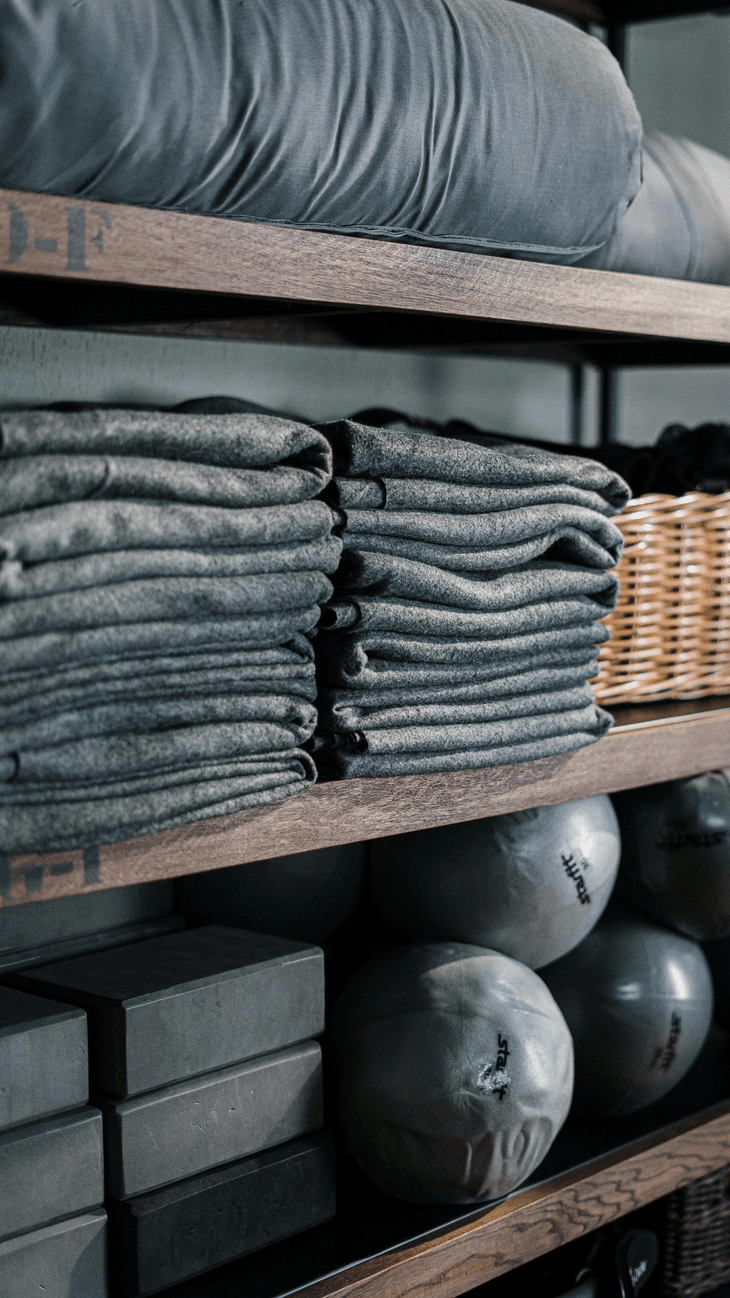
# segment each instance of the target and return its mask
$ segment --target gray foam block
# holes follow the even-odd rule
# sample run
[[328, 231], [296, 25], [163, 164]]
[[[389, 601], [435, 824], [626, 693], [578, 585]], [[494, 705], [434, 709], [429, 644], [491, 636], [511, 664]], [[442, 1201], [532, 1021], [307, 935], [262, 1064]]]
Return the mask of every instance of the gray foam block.
[[100, 1112], [90, 1106], [78, 1110], [15, 1128], [0, 1135], [0, 1238], [33, 1230], [61, 1217], [81, 1214], [103, 1205], [104, 1194], [102, 1120]]
[[99, 1101], [104, 1116], [107, 1192], [115, 1198], [129, 1197], [277, 1145], [318, 1129], [323, 1122], [321, 1050], [317, 1043], [310, 1042], [120, 1102]]
[[24, 1298], [39, 1294], [44, 1298], [106, 1298], [108, 1292], [106, 1254], [107, 1221], [105, 1211], [96, 1211], [0, 1242], [0, 1295], [4, 1298]]
[[89, 1020], [91, 1078], [93, 1090], [121, 1099], [271, 1051], [317, 1035], [324, 1028], [324, 970], [322, 949], [294, 941], [220, 926], [208, 926], [78, 958], [16, 975], [13, 984], [43, 995], [70, 1001], [86, 1009]]
[[0, 1130], [47, 1116], [57, 1111], [78, 1107], [88, 1100], [88, 1067], [86, 1015], [81, 1008], [0, 986]]
[[[174, 910], [174, 886], [171, 880], [87, 893], [8, 907], [0, 911], [0, 955], [20, 949], [38, 946], [48, 942], [58, 942], [104, 929], [109, 929], [156, 918]], [[51, 874], [60, 875], [73, 870], [73, 861], [60, 860], [51, 867]], [[30, 875], [35, 868], [31, 864], [27, 870]]]
[[111, 1264], [120, 1295], [148, 1295], [329, 1220], [335, 1214], [335, 1167], [333, 1142], [325, 1133], [235, 1163], [144, 1196], [109, 1205]]
[[167, 933], [180, 931], [187, 926], [183, 915], [172, 914], [158, 919], [151, 919], [77, 936], [5, 953], [0, 953], [0, 978], [28, 968], [74, 957], [92, 952], [147, 939]]

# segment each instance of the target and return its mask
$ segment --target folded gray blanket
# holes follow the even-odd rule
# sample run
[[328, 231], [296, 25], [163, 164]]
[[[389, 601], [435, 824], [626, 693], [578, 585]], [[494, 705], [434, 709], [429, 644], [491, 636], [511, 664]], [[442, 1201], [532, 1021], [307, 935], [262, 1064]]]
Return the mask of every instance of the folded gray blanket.
[[151, 501], [110, 500], [75, 502], [49, 506], [4, 516], [0, 520], [0, 554], [2, 561], [13, 560], [23, 563], [34, 563], [99, 552], [139, 549], [166, 549], [205, 550], [211, 548], [235, 548], [306, 541], [326, 536], [331, 530], [333, 513], [323, 501], [309, 500], [294, 504], [242, 509]]
[[421, 751], [378, 753], [338, 750], [317, 753], [317, 765], [320, 776], [326, 778], [374, 778], [487, 768], [557, 757], [595, 742], [605, 734], [611, 723], [610, 715], [594, 707], [594, 716], [587, 714], [583, 724], [578, 723], [576, 730], [518, 742], [498, 744], [492, 740], [485, 748], [468, 747], [449, 751]]
[[335, 507], [347, 510], [426, 511], [440, 513], [468, 514], [520, 509], [540, 505], [576, 505], [608, 516], [616, 512], [615, 507], [597, 491], [563, 482], [535, 482], [523, 485], [470, 485], [415, 477], [393, 478], [352, 478], [336, 476], [324, 493]]
[[546, 713], [553, 715], [560, 712], [573, 711], [593, 705], [594, 697], [591, 687], [585, 683], [568, 689], [548, 688], [536, 694], [520, 694], [484, 700], [457, 700], [452, 698], [426, 703], [411, 702], [383, 707], [329, 707], [326, 700], [318, 709], [320, 730], [344, 734], [356, 732], [369, 736], [371, 730], [404, 731], [426, 726], [451, 729], [478, 726], [485, 723], [520, 717], [536, 717]]
[[599, 672], [597, 659], [583, 658], [579, 663], [565, 667], [552, 665], [524, 670], [513, 675], [505, 675], [503, 670], [483, 680], [478, 670], [470, 669], [468, 680], [458, 680], [440, 684], [419, 684], [410, 682], [391, 688], [346, 689], [323, 684], [317, 701], [320, 726], [324, 729], [343, 730], [366, 729], [368, 718], [383, 711], [391, 712], [402, 707], [431, 707], [442, 704], [467, 704], [514, 698], [522, 695], [535, 696], [556, 690], [571, 690], [582, 686]]
[[594, 645], [558, 649], [556, 654], [542, 650], [510, 656], [506, 661], [497, 655], [479, 662], [433, 662], [426, 664], [411, 660], [378, 659], [373, 653], [368, 657], [354, 676], [342, 671], [338, 654], [328, 652], [325, 635], [318, 639], [317, 672], [321, 693], [332, 699], [342, 698], [345, 703], [359, 701], [360, 706], [366, 706], [369, 696], [381, 697], [384, 706], [388, 706], [388, 696], [397, 695], [398, 701], [408, 702], [411, 696], [421, 697], [433, 690], [448, 692], [458, 689], [495, 684], [499, 695], [501, 680], [510, 681], [544, 671], [553, 676], [556, 671], [576, 672], [578, 676], [567, 681], [568, 684], [588, 678], [598, 673], [589, 669], [596, 665]]
[[267, 615], [325, 601], [333, 591], [328, 578], [321, 572], [268, 574], [236, 578], [161, 578], [121, 583], [0, 604], [0, 641], [33, 636], [52, 631], [93, 629], [121, 624], [186, 620], [203, 622], [216, 618], [234, 618], [247, 614]]
[[[0, 729], [41, 718], [107, 706], [132, 700], [136, 705], [147, 699], [162, 701], [221, 697], [226, 694], [247, 695], [292, 695], [312, 701], [316, 698], [314, 663], [302, 662], [297, 666], [239, 666], [163, 673], [158, 671], [148, 675], [121, 675], [116, 678], [92, 680], [82, 685], [65, 684], [52, 689], [45, 680], [41, 689], [33, 690], [26, 685], [24, 695], [9, 702], [4, 701], [0, 690]], [[63, 675], [59, 673], [50, 679], [57, 681]]]
[[0, 770], [3, 756], [16, 758], [16, 749], [22, 767], [26, 751], [102, 736], [136, 737], [153, 732], [161, 736], [187, 726], [213, 725], [225, 722], [272, 722], [282, 726], [297, 726], [297, 733], [311, 732], [316, 724], [317, 713], [311, 702], [294, 694], [263, 694], [228, 692], [215, 696], [211, 690], [200, 698], [186, 693], [167, 699], [151, 697], [141, 701], [129, 698], [95, 706], [67, 710], [0, 726]]
[[212, 722], [158, 731], [103, 735], [30, 749], [0, 757], [0, 784], [19, 789], [21, 785], [99, 783], [141, 775], [196, 767], [207, 762], [227, 762], [243, 757], [294, 748], [310, 737], [316, 721], [316, 713], [312, 706], [301, 700], [290, 700], [300, 705], [300, 719], [283, 724], [268, 721]]
[[549, 482], [598, 493], [614, 513], [623, 508], [630, 496], [630, 490], [619, 476], [595, 461], [547, 451], [487, 434], [479, 435], [478, 441], [439, 436], [419, 430], [369, 427], [347, 419], [319, 425], [334, 449], [334, 473], [348, 477], [426, 479], [470, 486], [495, 487], [542, 487]]
[[[377, 549], [445, 567], [461, 568], [460, 553], [479, 551], [481, 569], [495, 569], [515, 566], [547, 554], [599, 568], [613, 567], [619, 560], [623, 545], [623, 535], [611, 520], [602, 514], [574, 505], [555, 504], [531, 506], [515, 510], [478, 514], [448, 514], [411, 511], [382, 511], [366, 510], [340, 511], [337, 524], [342, 531], [345, 545], [360, 550]], [[381, 546], [372, 545], [375, 538], [381, 539]], [[400, 547], [393, 547], [392, 541], [400, 542]], [[437, 546], [439, 558], [432, 557]]]
[[58, 690], [83, 690], [95, 688], [123, 688], [133, 692], [135, 679], [152, 680], [157, 674], [162, 679], [185, 681], [187, 674], [240, 670], [247, 675], [260, 672], [267, 678], [278, 672], [309, 673], [313, 668], [314, 651], [311, 640], [298, 632], [284, 644], [268, 648], [229, 649], [224, 648], [207, 652], [188, 652], [186, 648], [165, 653], [104, 661], [88, 666], [63, 667], [54, 672], [21, 671], [5, 674], [0, 681], [0, 706], [8, 706]]
[[249, 647], [270, 648], [288, 641], [295, 633], [312, 631], [320, 617], [319, 605], [314, 604], [277, 614], [253, 614], [246, 617], [223, 617], [189, 621], [183, 619], [103, 626], [88, 630], [59, 631], [2, 641], [3, 680], [31, 672], [50, 671], [106, 661], [143, 658], [155, 653], [168, 654], [177, 651], [215, 652], [223, 648], [238, 649]]
[[322, 631], [317, 638], [317, 659], [324, 679], [352, 688], [366, 687], [380, 671], [395, 674], [396, 667], [403, 684], [410, 671], [411, 679], [426, 683], [439, 678], [437, 672], [432, 676], [421, 669], [448, 665], [450, 679], [457, 679], [454, 673], [464, 670], [461, 679], [474, 679], [477, 669], [512, 675], [527, 665], [544, 666], [551, 661], [562, 666], [593, 655], [594, 647], [609, 638], [608, 630], [599, 621], [588, 624], [489, 640], [461, 640], [403, 634], [385, 631], [332, 633]]
[[227, 550], [144, 549], [104, 552], [27, 565], [11, 559], [0, 564], [0, 601], [30, 598], [90, 587], [157, 577], [220, 577], [304, 571], [333, 572], [337, 567], [342, 548], [340, 538], [331, 535], [307, 542]]
[[317, 775], [311, 757], [296, 747], [227, 763], [209, 763], [159, 775], [146, 774], [136, 779], [84, 785], [0, 786], [0, 835], [5, 853], [12, 854], [80, 848], [169, 829], [273, 803], [304, 790], [313, 783]]
[[313, 428], [290, 419], [257, 413], [205, 414], [100, 408], [73, 412], [25, 409], [0, 413], [0, 458], [46, 455], [110, 455], [133, 456], [248, 469], [293, 465], [329, 479], [333, 460], [328, 440]]
[[381, 631], [433, 637], [453, 637], [456, 645], [467, 639], [497, 639], [528, 635], [535, 632], [594, 623], [609, 612], [603, 600], [585, 596], [562, 599], [543, 599], [520, 607], [497, 610], [461, 612], [457, 609], [434, 604], [362, 595], [352, 595], [346, 598], [332, 600], [322, 608], [322, 628], [329, 630]]
[[144, 457], [60, 453], [28, 456], [0, 461], [0, 514], [64, 502], [94, 499], [144, 498], [238, 508], [293, 503], [316, 497], [327, 484], [329, 477], [324, 461], [309, 468], [276, 464], [264, 469], [246, 469]]
[[556, 562], [536, 560], [504, 572], [484, 572], [468, 577], [431, 565], [391, 555], [347, 550], [333, 579], [338, 600], [342, 593], [355, 592], [388, 597], [399, 597], [467, 610], [499, 610], [518, 607], [535, 601], [584, 595], [592, 597], [605, 606], [607, 614], [615, 605], [618, 589], [617, 577], [607, 572]]

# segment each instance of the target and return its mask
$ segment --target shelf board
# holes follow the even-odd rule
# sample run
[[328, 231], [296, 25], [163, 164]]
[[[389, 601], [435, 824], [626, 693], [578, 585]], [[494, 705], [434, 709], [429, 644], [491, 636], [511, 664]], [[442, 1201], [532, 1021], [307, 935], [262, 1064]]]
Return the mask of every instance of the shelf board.
[[[80, 286], [105, 285], [123, 312], [126, 287], [200, 295], [209, 336], [214, 336], [210, 312], [218, 298], [225, 318], [233, 298], [244, 317], [306, 311], [315, 314], [338, 312], [333, 326], [348, 328], [339, 311], [388, 313], [391, 331], [408, 345], [410, 320], [426, 315], [443, 327], [434, 345], [449, 347], [449, 320], [453, 320], [458, 346], [479, 346], [479, 338], [462, 338], [468, 323], [490, 324], [489, 343], [500, 344], [499, 325], [505, 329], [504, 342], [548, 343], [558, 329], [564, 342], [586, 342], [585, 335], [616, 344], [632, 339], [679, 340], [726, 346], [730, 343], [730, 288], [472, 254], [185, 213], [81, 201], [57, 196], [0, 190], [0, 259], [6, 283], [29, 277], [27, 304], [17, 289], [12, 293], [5, 319], [15, 323], [37, 323], [43, 308], [43, 279], [48, 297], [63, 306]], [[149, 300], [139, 323], [145, 332], [166, 320], [151, 318]], [[116, 321], [107, 318], [103, 327], [135, 325], [135, 319], [123, 315]], [[188, 333], [193, 326], [188, 305]], [[374, 321], [370, 337], [378, 338]], [[515, 339], [514, 325], [523, 332]]]
[[600, 742], [564, 756], [490, 769], [379, 779], [361, 779], [324, 783], [275, 805], [91, 849], [0, 858], [0, 907], [112, 887], [167, 878], [334, 845], [383, 837], [406, 831], [452, 823], [656, 783], [730, 765], [730, 698], [716, 698], [696, 704], [671, 703], [638, 709], [617, 709], [617, 724]]
[[524, 1186], [499, 1203], [481, 1209], [403, 1204], [376, 1190], [349, 1161], [343, 1158], [338, 1176], [338, 1213], [334, 1221], [169, 1290], [169, 1298], [272, 1298], [295, 1294], [300, 1298], [386, 1298], [407, 1294], [409, 1298], [430, 1298], [435, 1291], [452, 1298], [640, 1208], [730, 1163], [730, 1085], [727, 1034], [714, 1027], [701, 1056], [677, 1089], [658, 1104], [628, 1119], [565, 1124], [544, 1161]]

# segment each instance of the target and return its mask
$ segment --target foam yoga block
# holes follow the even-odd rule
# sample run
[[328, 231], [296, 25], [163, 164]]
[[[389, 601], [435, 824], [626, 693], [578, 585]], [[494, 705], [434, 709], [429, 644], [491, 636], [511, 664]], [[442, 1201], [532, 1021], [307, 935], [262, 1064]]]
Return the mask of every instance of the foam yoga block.
[[138, 1194], [315, 1131], [322, 1125], [321, 1049], [317, 1043], [309, 1042], [120, 1102], [99, 1101], [104, 1117], [107, 1190], [116, 1199]]
[[323, 1030], [324, 957], [320, 949], [287, 940], [230, 928], [208, 926], [36, 969], [16, 977], [18, 985], [72, 1001], [88, 1010], [90, 1030], [90, 1069], [93, 1089], [121, 1099], [279, 1048], [316, 1035]]
[[575, 1114], [587, 1117], [620, 1116], [640, 1110], [666, 1094], [680, 1081], [695, 1060], [707, 1036], [713, 1013], [712, 981], [706, 960], [699, 945], [645, 918], [621, 902], [613, 901], [595, 929], [574, 951], [543, 971], [543, 976], [563, 1013], [573, 1036], [575, 1048]]
[[164, 881], [89, 893], [85, 895], [64, 897], [42, 902], [35, 902], [30, 906], [15, 906], [4, 909], [0, 923], [0, 957], [7, 952], [80, 937], [96, 932], [168, 915], [174, 908], [174, 890], [171, 882]]
[[54, 1112], [85, 1104], [89, 1097], [86, 1013], [72, 1004], [62, 1004], [10, 988], [0, 987], [0, 1130], [46, 1116]]
[[43, 1293], [43, 1298], [108, 1298], [106, 1248], [107, 1220], [105, 1211], [96, 1211], [0, 1242], [0, 1293], [15, 1296]]
[[[364, 7], [356, 0], [275, 0], [248, 5], [225, 0], [212, 11], [194, 4], [181, 5], [172, 24], [152, 0], [130, 6], [95, 8], [90, 19], [63, 8], [49, 21], [19, 0], [4, 0], [0, 12], [6, 53], [0, 88], [0, 184], [9, 187], [226, 215], [249, 220], [486, 252], [499, 250], [570, 262], [608, 239], [640, 184], [641, 119], [618, 66], [601, 43], [553, 16], [498, 0], [410, 3], [400, 0]], [[333, 130], [341, 146], [332, 151]]]
[[371, 846], [372, 878], [375, 901], [385, 918], [399, 932], [411, 939], [450, 939], [489, 947], [537, 969], [567, 953], [582, 940], [598, 920], [609, 899], [616, 877], [620, 848], [617, 820], [609, 799], [606, 795], [377, 840]]
[[614, 796], [614, 802], [622, 829], [623, 848], [617, 889], [630, 903], [695, 940], [712, 940], [730, 935], [730, 781], [724, 771], [713, 771], [693, 777], [645, 787]]
[[339, 1105], [350, 1151], [379, 1187], [402, 1199], [418, 1202], [477, 1203], [502, 1197], [521, 1183], [540, 1162], [566, 1118], [572, 1094], [573, 1057], [570, 1033], [556, 1003], [537, 974], [509, 958], [477, 946], [447, 942], [398, 947], [370, 960], [347, 986], [335, 1006], [332, 1034], [339, 1078]]
[[52, 961], [66, 960], [83, 954], [145, 940], [171, 932], [177, 932], [187, 927], [183, 915], [170, 916], [125, 925], [55, 942], [48, 942], [39, 946], [23, 948], [0, 956], [0, 978], [39, 965], [45, 965]]
[[335, 1213], [335, 1180], [334, 1149], [328, 1136], [306, 1138], [126, 1202], [109, 1204], [111, 1231], [111, 1265], [122, 1295], [147, 1295], [329, 1220]]
[[224, 922], [286, 937], [318, 942], [324, 941], [349, 918], [362, 894], [367, 844], [359, 843], [316, 850], [181, 878], [176, 881], [177, 903], [183, 911], [211, 922]]
[[78, 1110], [21, 1126], [0, 1134], [0, 1238], [33, 1230], [61, 1217], [76, 1216], [102, 1205], [104, 1196], [102, 1117], [97, 1109], [85, 1107]]

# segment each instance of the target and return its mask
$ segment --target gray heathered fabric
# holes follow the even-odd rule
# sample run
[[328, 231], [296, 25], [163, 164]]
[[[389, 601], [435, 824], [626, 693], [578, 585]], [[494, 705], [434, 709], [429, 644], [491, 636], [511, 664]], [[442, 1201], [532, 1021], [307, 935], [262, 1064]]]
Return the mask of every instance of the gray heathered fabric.
[[[473, 679], [475, 666], [490, 670], [495, 666], [508, 675], [520, 670], [516, 664], [530, 658], [540, 667], [551, 661], [561, 666], [581, 656], [575, 652], [581, 650], [584, 657], [593, 656], [594, 647], [608, 638], [609, 632], [600, 622], [558, 629], [494, 640], [457, 640], [386, 632], [319, 633], [315, 651], [323, 667], [323, 675], [334, 683], [351, 687], [367, 671], [377, 671], [377, 660], [388, 663], [388, 670], [392, 670], [392, 664], [413, 664], [422, 669], [429, 665], [448, 665], [453, 670], [470, 666], [466, 679]], [[425, 683], [425, 673], [421, 670], [421, 681]]]
[[245, 509], [234, 509], [153, 501], [108, 500], [72, 502], [25, 511], [0, 518], [0, 553], [3, 559], [33, 563], [98, 552], [137, 549], [183, 549], [234, 548], [305, 541], [325, 536], [331, 531], [333, 513], [323, 501], [311, 500], [294, 504]]
[[317, 764], [321, 778], [375, 778], [488, 768], [556, 757], [595, 742], [606, 732], [611, 721], [607, 714], [596, 708], [594, 722], [574, 732], [529, 741], [482, 749], [469, 748], [451, 752], [387, 754], [377, 755], [339, 751], [328, 754], [318, 754]]
[[370, 731], [383, 729], [396, 730], [432, 725], [436, 727], [459, 728], [518, 717], [531, 717], [546, 713], [553, 714], [589, 706], [594, 702], [593, 690], [585, 683], [570, 689], [548, 688], [535, 694], [521, 694], [478, 701], [459, 701], [453, 697], [429, 703], [410, 702], [404, 705], [365, 709], [324, 707], [319, 709], [319, 725], [322, 730], [336, 733], [363, 732], [368, 735]]
[[91, 666], [61, 668], [55, 672], [17, 672], [0, 680], [0, 706], [24, 703], [47, 692], [87, 690], [96, 688], [133, 689], [133, 684], [125, 685], [125, 681], [164, 679], [184, 682], [188, 673], [228, 672], [259, 673], [266, 678], [278, 673], [308, 674], [312, 669], [314, 654], [312, 643], [305, 635], [296, 634], [284, 645], [272, 648], [226, 649], [204, 653], [187, 652], [184, 648], [176, 652], [96, 663]]
[[337, 567], [342, 548], [340, 539], [331, 535], [313, 541], [229, 550], [144, 549], [103, 552], [29, 565], [12, 560], [0, 564], [0, 600], [24, 599], [91, 587], [151, 578], [240, 576], [253, 574], [307, 571], [333, 572]]
[[[557, 655], [543, 651], [511, 656], [507, 663], [497, 655], [479, 662], [422, 663], [406, 660], [379, 659], [372, 655], [363, 659], [364, 664], [354, 676], [344, 672], [336, 654], [331, 655], [329, 673], [326, 648], [320, 652], [322, 642], [318, 639], [317, 673], [322, 689], [332, 701], [340, 700], [359, 706], [366, 706], [369, 698], [381, 698], [384, 706], [389, 706], [390, 701], [407, 702], [413, 697], [424, 698], [433, 690], [447, 692], [457, 689], [496, 685], [496, 696], [501, 696], [501, 680], [507, 682], [548, 672], [551, 678], [558, 672], [578, 672], [577, 681], [581, 680], [597, 674], [594, 645], [583, 645], [573, 649], [558, 650]], [[534, 689], [549, 687], [549, 682], [544, 681]], [[573, 677], [565, 683], [575, 683]]]
[[412, 557], [429, 563], [427, 554], [415, 553], [416, 545], [438, 546], [445, 550], [478, 550], [484, 558], [482, 567], [486, 569], [516, 566], [554, 549], [567, 558], [577, 557], [580, 562], [603, 568], [614, 566], [620, 557], [623, 544], [622, 533], [608, 517], [580, 506], [556, 504], [531, 506], [513, 510], [479, 514], [447, 514], [410, 511], [357, 510], [339, 513], [344, 516], [344, 527], [350, 538], [371, 537], [395, 538], [409, 541], [413, 550]]
[[586, 533], [566, 528], [559, 537], [552, 536], [548, 545], [544, 537], [501, 547], [464, 547], [444, 545], [401, 537], [351, 532], [346, 527], [341, 537], [345, 550], [353, 549], [394, 555], [454, 571], [480, 572], [517, 567], [548, 555], [566, 562], [601, 569], [614, 566], [618, 557], [616, 551], [609, 552]]
[[56, 455], [29, 456], [0, 461], [0, 515], [57, 503], [93, 499], [145, 498], [237, 508], [293, 503], [313, 498], [327, 485], [328, 475], [323, 468], [306, 469], [293, 466], [275, 466], [265, 469], [239, 469], [136, 456]]
[[623, 508], [630, 496], [629, 488], [619, 476], [595, 461], [546, 451], [520, 443], [503, 440], [491, 434], [479, 434], [479, 441], [440, 436], [419, 430], [369, 427], [345, 419], [319, 425], [333, 447], [335, 473], [349, 477], [374, 477], [430, 479], [469, 486], [506, 487], [544, 486], [550, 482], [599, 493], [614, 513]]
[[18, 789], [25, 784], [95, 783], [127, 778], [147, 772], [156, 773], [188, 767], [195, 767], [207, 762], [228, 762], [242, 757], [293, 748], [309, 738], [316, 722], [315, 710], [304, 701], [291, 699], [290, 704], [299, 703], [303, 724], [293, 721], [286, 725], [264, 721], [226, 722], [193, 725], [159, 731], [92, 737], [14, 753], [0, 758], [0, 782]]
[[170, 474], [174, 481], [175, 461], [240, 468], [266, 469], [288, 463], [329, 479], [333, 463], [329, 443], [316, 429], [291, 419], [255, 413], [205, 414], [115, 409], [96, 409], [73, 412], [22, 410], [0, 412], [0, 458], [46, 455], [119, 455], [170, 461]]
[[80, 630], [117, 625], [185, 619], [201, 622], [220, 617], [234, 618], [246, 614], [268, 614], [297, 608], [327, 599], [333, 590], [328, 578], [320, 572], [281, 574], [276, 573], [236, 578], [162, 578], [121, 583], [0, 604], [0, 641], [33, 636], [49, 631]]
[[604, 601], [582, 596], [565, 599], [543, 599], [518, 607], [495, 611], [462, 611], [430, 603], [353, 595], [347, 599], [333, 600], [322, 609], [322, 625], [325, 630], [343, 631], [356, 628], [361, 631], [381, 631], [432, 637], [452, 637], [455, 644], [470, 639], [501, 639], [591, 623], [607, 614]]
[[[313, 701], [316, 697], [314, 663], [301, 663], [298, 669], [292, 665], [220, 668], [209, 667], [201, 671], [157, 672], [147, 675], [120, 675], [116, 678], [92, 680], [82, 685], [62, 685], [52, 690], [44, 680], [40, 690], [26, 690], [25, 694], [13, 702], [5, 702], [0, 691], [0, 728], [62, 713], [105, 706], [115, 702], [130, 700], [137, 704], [146, 699], [158, 701], [176, 699], [216, 698], [229, 693], [239, 695], [293, 695]], [[58, 675], [51, 679], [58, 681]]]
[[30, 672], [51, 671], [84, 664], [146, 657], [157, 652], [166, 654], [176, 651], [214, 651], [247, 647], [267, 649], [289, 640], [294, 633], [311, 631], [317, 624], [320, 614], [319, 606], [315, 604], [277, 614], [263, 614], [239, 617], [151, 622], [101, 626], [91, 630], [58, 632], [22, 637], [2, 642], [3, 679]]
[[316, 723], [316, 708], [301, 696], [282, 694], [225, 693], [217, 696], [212, 691], [200, 697], [192, 697], [186, 692], [173, 698], [149, 698], [139, 702], [131, 698], [86, 708], [72, 709], [0, 727], [0, 758], [19, 752], [21, 764], [26, 750], [62, 745], [71, 741], [111, 735], [128, 736], [157, 732], [163, 735], [170, 730], [188, 726], [208, 725], [231, 722], [267, 722], [313, 729]]
[[470, 514], [519, 509], [528, 506], [557, 504], [581, 506], [607, 516], [615, 513], [615, 508], [599, 492], [560, 482], [533, 483], [525, 485], [470, 485], [412, 477], [398, 478], [351, 478], [338, 476], [333, 479], [326, 493], [336, 507], [346, 510], [367, 510], [424, 511], [440, 513]]
[[597, 659], [586, 659], [575, 665], [562, 668], [549, 665], [541, 669], [524, 670], [513, 675], [498, 674], [482, 680], [479, 672], [470, 671], [469, 680], [438, 685], [420, 685], [412, 683], [389, 689], [350, 690], [325, 686], [318, 700], [319, 722], [322, 729], [344, 730], [366, 729], [369, 718], [384, 711], [391, 712], [402, 707], [430, 707], [441, 704], [470, 704], [528, 696], [540, 696], [546, 692], [579, 688], [598, 673], [599, 665]]
[[591, 730], [608, 717], [605, 728], [611, 724], [611, 719], [591, 702], [581, 707], [539, 715], [524, 715], [502, 720], [471, 724], [441, 724], [403, 725], [363, 732], [316, 736], [309, 746], [311, 750], [343, 750], [375, 756], [402, 753], [446, 752], [467, 749], [480, 750]]
[[317, 779], [312, 759], [300, 749], [288, 749], [253, 758], [225, 764], [211, 763], [162, 776], [151, 776], [101, 785], [25, 787], [19, 792], [9, 785], [9, 791], [0, 790], [0, 831], [4, 850], [10, 854], [71, 849], [112, 842], [266, 805], [303, 791]]

